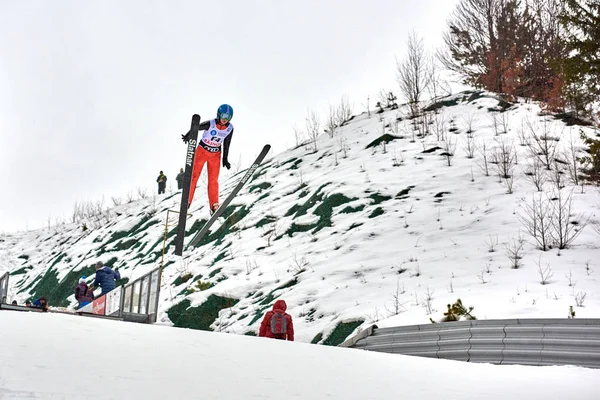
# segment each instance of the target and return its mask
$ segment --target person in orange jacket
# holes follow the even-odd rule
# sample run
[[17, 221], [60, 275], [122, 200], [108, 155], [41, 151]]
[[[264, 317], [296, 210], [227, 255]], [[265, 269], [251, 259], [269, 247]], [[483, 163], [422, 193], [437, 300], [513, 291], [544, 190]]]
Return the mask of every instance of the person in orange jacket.
[[[233, 110], [231, 106], [227, 104], [223, 104], [218, 109], [217, 114], [217, 118], [203, 122], [199, 126], [199, 130], [203, 131], [202, 136], [199, 140], [195, 154], [190, 186], [188, 206], [192, 203], [197, 182], [201, 174], [204, 164], [207, 163], [208, 181], [208, 195], [211, 216], [219, 206], [219, 186], [218, 179], [220, 171], [221, 161], [221, 148], [223, 153], [222, 161], [222, 165], [228, 169], [232, 168], [227, 158], [234, 128], [230, 122], [233, 115]], [[182, 136], [183, 142], [188, 143], [189, 139], [188, 134]]]
[[259, 331], [259, 337], [265, 337], [283, 340], [294, 341], [294, 329], [291, 315], [285, 312], [287, 308], [286, 302], [280, 299], [275, 302], [272, 310], [267, 312], [262, 321]]

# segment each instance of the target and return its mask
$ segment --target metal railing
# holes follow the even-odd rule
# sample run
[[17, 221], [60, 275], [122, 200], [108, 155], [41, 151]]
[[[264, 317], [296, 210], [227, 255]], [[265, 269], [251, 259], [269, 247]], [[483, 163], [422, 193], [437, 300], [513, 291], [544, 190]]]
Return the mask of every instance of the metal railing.
[[160, 290], [160, 273], [161, 269], [157, 268], [130, 283], [123, 288], [121, 299], [121, 314], [123, 318], [135, 321], [152, 323], [156, 322]]
[[8, 292], [9, 271], [8, 273], [7, 271], [4, 275], [0, 276], [0, 304], [5, 303], [6, 303]]
[[340, 346], [375, 351], [444, 359], [501, 364], [544, 365], [575, 365], [600, 369], [600, 319], [510, 319], [508, 320], [478, 320], [407, 326], [379, 329], [373, 326], [341, 344]]

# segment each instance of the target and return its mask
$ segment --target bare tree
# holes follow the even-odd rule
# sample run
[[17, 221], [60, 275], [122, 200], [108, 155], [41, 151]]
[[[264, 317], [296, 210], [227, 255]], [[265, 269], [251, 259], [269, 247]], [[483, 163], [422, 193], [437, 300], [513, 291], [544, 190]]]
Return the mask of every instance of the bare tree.
[[532, 157], [537, 158], [543, 163], [547, 170], [551, 170], [556, 154], [559, 137], [553, 135], [554, 131], [551, 123], [544, 118], [540, 124], [535, 124], [528, 120], [526, 122], [528, 128], [531, 134], [530, 136], [533, 140], [529, 144], [530, 153]]
[[444, 140], [444, 136], [447, 131], [447, 122], [446, 118], [444, 114], [435, 114], [432, 119], [432, 129], [434, 136], [435, 134], [437, 142]]
[[536, 158], [534, 160], [532, 165], [529, 165], [529, 169], [525, 173], [527, 180], [533, 184], [538, 192], [542, 192], [544, 184], [547, 180], [547, 176], [546, 172], [542, 167], [542, 163]]
[[548, 262], [545, 266], [541, 266], [541, 254], [536, 264], [538, 267], [538, 272], [540, 276], [540, 281], [542, 285], [545, 285], [549, 283], [553, 275], [553, 272]]
[[120, 206], [123, 202], [123, 201], [122, 197], [114, 196], [112, 196], [111, 199], [113, 203], [114, 206]]
[[337, 108], [337, 126], [340, 127], [349, 121], [352, 117], [353, 108], [350, 103], [348, 95], [344, 95], [341, 99], [340, 103]]
[[293, 129], [294, 136], [295, 142], [295, 147], [298, 147], [303, 143], [304, 139], [304, 132], [300, 129], [294, 124], [292, 129]]
[[[429, 83], [427, 90], [431, 100], [439, 99], [439, 97], [447, 95], [451, 93], [451, 89], [447, 81], [443, 79], [440, 73], [440, 69], [438, 63], [439, 62], [436, 56], [430, 55], [427, 62], [428, 66], [427, 76], [427, 80]], [[434, 112], [439, 114], [439, 109], [435, 108]]]
[[554, 243], [560, 249], [567, 248], [579, 235], [588, 223], [591, 217], [584, 218], [580, 215], [573, 217], [572, 196], [572, 192], [566, 195], [563, 192], [563, 190], [555, 190], [552, 197], [553, 199], [552, 203], [553, 212], [551, 236]]
[[365, 105], [365, 103], [362, 104], [365, 108], [367, 112], [368, 118], [372, 117], [371, 116], [370, 105], [370, 96], [367, 96], [367, 100]]
[[569, 144], [567, 149], [563, 154], [565, 159], [567, 163], [566, 165], [569, 176], [574, 185], [578, 186], [580, 181], [579, 168], [579, 157], [580, 149], [576, 145], [572, 132], [570, 133]]
[[146, 199], [148, 196], [147, 191], [145, 188], [139, 187], [137, 188], [137, 192], [139, 199]]
[[464, 139], [465, 145], [464, 149], [467, 155], [467, 158], [471, 159], [474, 158], [475, 150], [476, 150], [476, 146], [474, 138], [472, 134], [467, 134], [465, 140]]
[[317, 139], [319, 135], [320, 129], [320, 121], [317, 113], [313, 110], [309, 110], [308, 115], [306, 119], [306, 129], [311, 140], [313, 146], [313, 150], [316, 152], [318, 150]]
[[457, 145], [456, 141], [451, 133], [447, 132], [441, 145], [442, 145], [443, 153], [440, 154], [445, 157], [448, 166], [451, 166], [452, 158], [453, 160], [456, 150], [456, 145]]
[[428, 89], [429, 83], [428, 69], [429, 69], [425, 53], [422, 39], [418, 36], [414, 30], [409, 35], [407, 42], [407, 54], [405, 59], [401, 62], [397, 61], [397, 69], [396, 76], [400, 89], [401, 94], [405, 97], [408, 103], [413, 117], [418, 116], [420, 109], [419, 103], [424, 92]]
[[338, 127], [337, 122], [337, 108], [330, 104], [329, 108], [329, 112], [326, 118], [325, 125], [325, 129], [328, 133], [330, 138], [334, 138], [333, 137], [335, 133], [335, 129]]
[[518, 269], [522, 265], [521, 261], [524, 255], [523, 246], [524, 248], [525, 241], [519, 232], [519, 234], [517, 237], [513, 237], [510, 243], [504, 245], [505, 253], [510, 260], [511, 268]]
[[501, 139], [496, 141], [498, 145], [492, 155], [492, 163], [495, 164], [498, 176], [502, 179], [507, 179], [511, 177], [513, 172], [515, 162], [516, 152], [514, 148], [513, 144]]
[[478, 166], [482, 169], [486, 176], [489, 176], [489, 172], [490, 156], [491, 158], [490, 152], [485, 140], [483, 140], [481, 146], [478, 147], [479, 152], [481, 156], [481, 159], [477, 162]]
[[533, 194], [531, 203], [522, 202], [523, 213], [518, 214], [518, 218], [525, 229], [534, 239], [537, 243], [541, 250], [545, 251], [549, 250], [552, 240], [552, 218], [553, 214], [549, 202], [544, 194], [537, 195]]
[[473, 125], [475, 121], [475, 113], [472, 112], [463, 117], [463, 122], [465, 130], [468, 135], [473, 135], [474, 132]]

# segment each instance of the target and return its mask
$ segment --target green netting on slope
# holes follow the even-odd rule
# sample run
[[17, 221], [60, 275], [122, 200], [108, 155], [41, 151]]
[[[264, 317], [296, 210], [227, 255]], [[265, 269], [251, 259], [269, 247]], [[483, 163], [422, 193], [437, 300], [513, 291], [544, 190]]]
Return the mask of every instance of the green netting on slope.
[[349, 335], [357, 328], [364, 323], [364, 320], [356, 320], [358, 321], [346, 322], [341, 322], [337, 325], [333, 331], [327, 338], [323, 343], [323, 345], [333, 346], [337, 346], [346, 340]]
[[215, 295], [210, 295], [206, 301], [199, 306], [195, 307], [190, 307], [191, 302], [186, 299], [172, 307], [167, 311], [167, 315], [176, 327], [195, 329], [208, 331], [212, 330], [210, 327], [218, 317], [219, 312], [223, 309], [232, 307], [239, 301], [235, 299]]

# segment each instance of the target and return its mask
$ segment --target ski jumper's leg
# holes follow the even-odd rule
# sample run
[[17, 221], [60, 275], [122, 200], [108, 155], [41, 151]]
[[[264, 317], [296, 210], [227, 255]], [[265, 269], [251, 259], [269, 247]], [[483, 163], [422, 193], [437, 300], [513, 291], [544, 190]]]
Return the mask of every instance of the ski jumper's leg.
[[207, 160], [207, 155], [211, 154], [202, 148], [203, 147], [198, 146], [196, 150], [192, 172], [190, 187], [189, 198], [188, 205], [191, 205], [194, 195], [197, 183], [202, 171], [204, 165]]
[[218, 179], [220, 170], [221, 162], [221, 152], [211, 153], [208, 156], [208, 163], [207, 167], [208, 173], [208, 190], [209, 206], [212, 208], [214, 204], [219, 202], [219, 184]]

